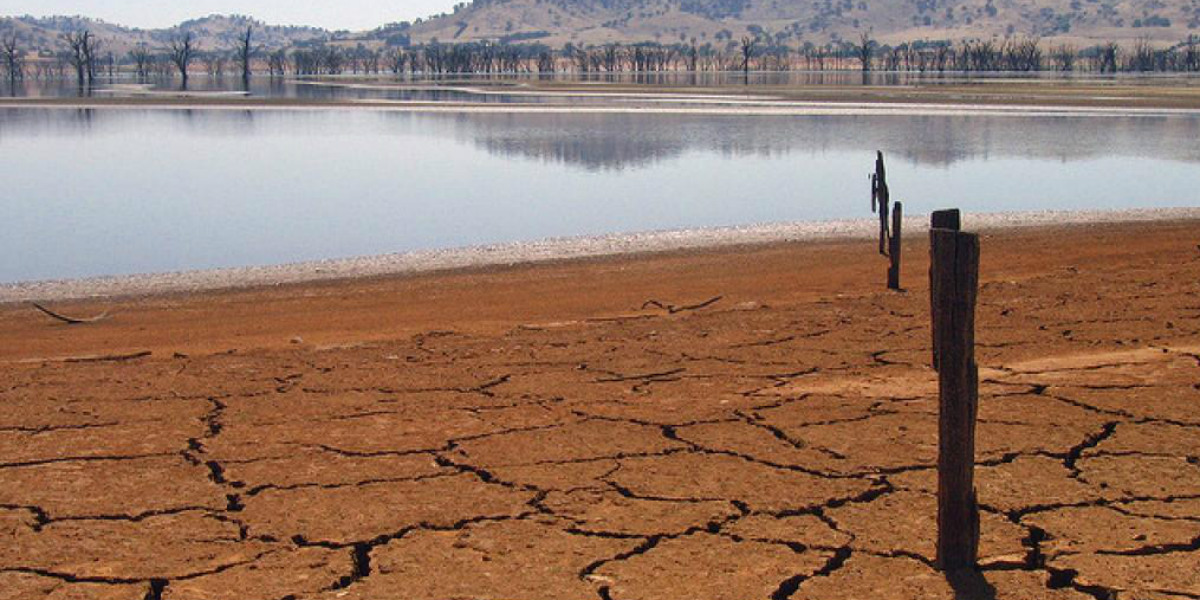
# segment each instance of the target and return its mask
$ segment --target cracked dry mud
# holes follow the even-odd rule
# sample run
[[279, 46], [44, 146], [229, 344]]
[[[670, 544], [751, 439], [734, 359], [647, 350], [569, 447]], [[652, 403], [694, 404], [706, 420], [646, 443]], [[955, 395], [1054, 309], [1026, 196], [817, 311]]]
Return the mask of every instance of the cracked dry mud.
[[[935, 570], [937, 412], [919, 239], [911, 242], [907, 294], [881, 293], [883, 266], [864, 241], [798, 245], [608, 260], [461, 274], [124, 301], [110, 322], [79, 328], [59, 327], [17, 307], [0, 309], [0, 537], [0, 598], [150, 600], [403, 598], [596, 599], [1173, 599], [1200, 598], [1200, 237], [1198, 223], [997, 232], [985, 237], [978, 334], [981, 387], [977, 482], [982, 509], [981, 573], [948, 579]], [[153, 349], [150, 358], [66, 364], [63, 357], [107, 351]], [[721, 301], [673, 314], [657, 306], [698, 304], [720, 295]], [[299, 331], [309, 343], [287, 343]]]

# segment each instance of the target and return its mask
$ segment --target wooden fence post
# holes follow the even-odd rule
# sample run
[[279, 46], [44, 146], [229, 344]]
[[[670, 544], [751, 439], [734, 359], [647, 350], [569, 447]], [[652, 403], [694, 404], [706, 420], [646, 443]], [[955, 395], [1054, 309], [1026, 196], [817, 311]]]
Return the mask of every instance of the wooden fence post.
[[947, 229], [957, 231], [961, 230], [961, 211], [958, 209], [948, 209], [944, 210], [933, 211], [931, 219], [931, 228], [938, 229]]
[[974, 487], [974, 439], [978, 399], [978, 372], [974, 357], [974, 320], [978, 286], [979, 242], [978, 235], [934, 228], [931, 232], [931, 282], [936, 293], [933, 300], [933, 324], [937, 338], [939, 390], [938, 527], [937, 564], [945, 571], [974, 567], [977, 562], [979, 538], [979, 516]]
[[880, 218], [879, 251], [882, 256], [887, 256], [889, 248], [888, 240], [889, 236], [888, 226], [890, 202], [890, 192], [886, 180], [886, 171], [882, 151], [877, 151], [877, 156], [875, 172], [872, 177], [872, 211], [878, 211]]
[[901, 254], [903, 206], [901, 202], [896, 202], [893, 207], [891, 236], [889, 240], [889, 252], [890, 264], [888, 272], [888, 288], [892, 290], [900, 290]]
[[[930, 275], [930, 292], [931, 314], [936, 314], [936, 308], [935, 303], [938, 296], [938, 282], [933, 276], [933, 266], [934, 262], [933, 249], [934, 244], [933, 237], [933, 232], [938, 229], [957, 231], [961, 230], [961, 213], [959, 209], [936, 210], [931, 215], [930, 246], [931, 250]], [[934, 321], [932, 329], [932, 366], [936, 371], [938, 367], [939, 342], [938, 337], [938, 323]]]

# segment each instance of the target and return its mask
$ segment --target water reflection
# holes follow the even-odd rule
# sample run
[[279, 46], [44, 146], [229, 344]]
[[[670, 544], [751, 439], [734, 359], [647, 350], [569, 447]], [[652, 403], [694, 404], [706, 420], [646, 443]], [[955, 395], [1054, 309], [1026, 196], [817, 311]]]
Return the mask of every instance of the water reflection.
[[914, 165], [949, 167], [959, 162], [1011, 158], [1039, 159], [1069, 162], [1105, 157], [1137, 157], [1168, 161], [1200, 162], [1200, 118], [1164, 116], [1093, 117], [1085, 116], [770, 116], [568, 113], [428, 113], [387, 112], [356, 114], [349, 112], [187, 109], [156, 111], [132, 110], [45, 110], [0, 108], [0, 142], [9, 136], [52, 135], [85, 135], [94, 131], [117, 133], [128, 130], [153, 135], [156, 130], [205, 137], [242, 137], [303, 133], [319, 136], [346, 119], [382, 134], [411, 134], [451, 138], [503, 158], [521, 158], [597, 171], [617, 171], [646, 168], [695, 152], [713, 153], [730, 160], [749, 157], [763, 158], [878, 149]]
[[[1126, 117], [1098, 118], [1050, 116], [1031, 117], [943, 116], [840, 116], [768, 117], [602, 114], [515, 114], [433, 115], [421, 116], [450, 130], [455, 137], [499, 156], [518, 156], [598, 171], [648, 167], [677, 158], [691, 151], [714, 152], [729, 159], [880, 149], [915, 165], [947, 167], [961, 161], [1022, 157], [1070, 162], [1105, 156], [1149, 157], [1162, 160], [1200, 162], [1200, 118]], [[408, 119], [408, 115], [391, 115], [384, 119]]]
[[483, 113], [414, 113], [335, 110], [94, 110], [0, 109], [0, 179], [6, 183], [0, 202], [6, 234], [0, 237], [0, 282], [290, 262], [574, 235], [866, 216], [866, 173], [878, 148], [891, 156], [889, 179], [895, 195], [913, 215], [951, 204], [971, 211], [1192, 206], [1200, 183], [1200, 119], [1189, 117], [790, 116], [771, 117], [641, 114]]

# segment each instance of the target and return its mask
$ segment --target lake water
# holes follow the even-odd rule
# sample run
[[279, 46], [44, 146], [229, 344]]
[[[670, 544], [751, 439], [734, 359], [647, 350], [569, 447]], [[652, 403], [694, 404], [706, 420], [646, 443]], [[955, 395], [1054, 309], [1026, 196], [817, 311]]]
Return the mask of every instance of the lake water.
[[1189, 116], [767, 116], [650, 114], [418, 113], [339, 110], [82, 110], [0, 109], [0, 213], [6, 226], [0, 240], [0, 282], [8, 282], [268, 264], [580, 235], [787, 221], [870, 217], [868, 174], [877, 148], [888, 154], [891, 189], [911, 216], [954, 205], [970, 212], [1196, 206], [1200, 201], [1200, 118]]

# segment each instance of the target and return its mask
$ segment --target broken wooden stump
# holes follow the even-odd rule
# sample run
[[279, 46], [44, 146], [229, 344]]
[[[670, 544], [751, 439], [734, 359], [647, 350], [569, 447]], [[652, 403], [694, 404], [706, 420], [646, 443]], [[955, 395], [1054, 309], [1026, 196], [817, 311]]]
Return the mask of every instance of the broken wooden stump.
[[978, 402], [978, 371], [974, 356], [974, 322], [978, 286], [979, 242], [978, 235], [945, 229], [932, 229], [931, 234], [931, 285], [935, 346], [938, 350], [939, 408], [938, 507], [937, 565], [945, 571], [974, 567], [977, 562], [979, 539], [979, 515], [974, 486], [974, 441]]
[[896, 202], [892, 214], [892, 228], [889, 243], [889, 253], [890, 263], [888, 273], [888, 289], [901, 291], [900, 279], [901, 261], [901, 253], [903, 206], [901, 202]]
[[880, 219], [879, 253], [884, 256], [888, 256], [889, 225], [890, 194], [886, 180], [886, 171], [882, 152], [877, 150], [877, 158], [875, 168], [875, 173], [871, 176], [872, 186], [872, 212], [878, 212]]
[[936, 229], [946, 229], [956, 231], [961, 230], [961, 211], [958, 209], [946, 209], [933, 212], [931, 218], [931, 228]]
[[[938, 296], [938, 281], [933, 277], [932, 272], [934, 262], [933, 251], [934, 244], [933, 239], [933, 232], [939, 229], [961, 231], [961, 211], [957, 209], [946, 209], [933, 212], [931, 216], [930, 243], [931, 253], [930, 267], [931, 271], [930, 281], [931, 291], [930, 295], [931, 309], [931, 315], [936, 313], [935, 301]], [[935, 320], [932, 329], [932, 369], [938, 370], [938, 325]]]

